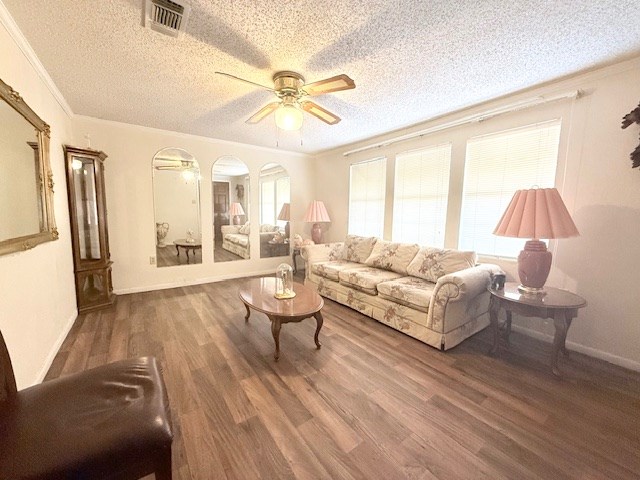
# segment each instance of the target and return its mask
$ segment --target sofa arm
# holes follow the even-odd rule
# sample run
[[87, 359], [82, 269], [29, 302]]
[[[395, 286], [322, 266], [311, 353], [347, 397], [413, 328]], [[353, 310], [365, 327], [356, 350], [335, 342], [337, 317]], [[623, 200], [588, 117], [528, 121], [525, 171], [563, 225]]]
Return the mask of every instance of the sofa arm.
[[222, 235], [223, 237], [227, 234], [238, 234], [239, 232], [240, 226], [236, 225], [222, 225], [221, 228]]
[[338, 260], [342, 259], [344, 242], [337, 242], [333, 243], [301, 246], [300, 253], [305, 263], [305, 276], [310, 272], [310, 265], [315, 263]]
[[468, 322], [470, 318], [476, 318], [488, 311], [489, 297], [487, 290], [490, 283], [491, 274], [503, 273], [498, 265], [488, 264], [482, 264], [440, 277], [433, 292], [428, 312], [427, 326], [435, 331], [446, 333]]

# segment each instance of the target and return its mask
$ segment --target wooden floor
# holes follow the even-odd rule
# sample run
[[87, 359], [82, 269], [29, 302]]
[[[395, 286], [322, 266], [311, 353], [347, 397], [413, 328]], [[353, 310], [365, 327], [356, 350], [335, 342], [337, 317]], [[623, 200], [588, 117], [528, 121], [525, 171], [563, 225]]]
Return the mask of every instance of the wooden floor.
[[222, 242], [215, 242], [214, 247], [214, 262], [224, 262], [231, 261], [244, 260], [244, 258], [231, 252], [227, 250], [222, 248]]
[[326, 301], [320, 351], [314, 348], [315, 321], [284, 325], [281, 334], [281, 359], [275, 364], [270, 324], [263, 314], [253, 313], [248, 324], [244, 322], [245, 309], [236, 294], [242, 280], [119, 296], [116, 308], [80, 316], [51, 366], [48, 379], [127, 357], [154, 355], [161, 361], [170, 399], [175, 433], [173, 455], [174, 479], [326, 478], [331, 479], [639, 479], [640, 474], [640, 375], [575, 353], [560, 363], [566, 377], [557, 380], [547, 370], [549, 346], [514, 332], [510, 351], [495, 359], [485, 354], [489, 347], [489, 332], [484, 331], [444, 354], [334, 302]]
[[[156, 246], [156, 261], [158, 267], [162, 267], [182, 265], [187, 265], [187, 260], [185, 249], [180, 248], [180, 255], [178, 255], [174, 245], [169, 245], [161, 248]], [[189, 264], [202, 264], [202, 253], [201, 249], [195, 250], [195, 259], [192, 251], [189, 252]]]

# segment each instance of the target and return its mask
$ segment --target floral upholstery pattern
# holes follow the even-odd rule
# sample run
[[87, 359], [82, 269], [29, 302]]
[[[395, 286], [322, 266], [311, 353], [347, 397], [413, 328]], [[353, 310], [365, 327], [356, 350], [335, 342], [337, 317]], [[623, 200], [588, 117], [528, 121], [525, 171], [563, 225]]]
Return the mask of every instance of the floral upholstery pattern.
[[418, 244], [404, 244], [378, 240], [374, 246], [370, 256], [366, 259], [365, 263], [370, 266], [386, 270], [390, 270], [405, 275], [407, 274], [407, 267], [416, 255], [420, 248]]
[[363, 267], [355, 269], [349, 269], [339, 272], [339, 277], [340, 283], [347, 285], [351, 287], [365, 292], [371, 295], [377, 295], [377, 291], [376, 286], [381, 282], [395, 279], [403, 276], [394, 272], [385, 271], [375, 268], [367, 267]]
[[352, 235], [348, 235], [344, 243], [343, 259], [351, 262], [364, 263], [371, 253], [377, 240], [375, 237], [364, 237]]
[[358, 263], [341, 260], [336, 260], [334, 261], [315, 263], [311, 265], [311, 271], [321, 277], [327, 278], [335, 281], [339, 281], [339, 272], [347, 269], [356, 268], [361, 268], [364, 266]]
[[470, 252], [447, 249], [442, 249], [431, 247], [421, 247], [408, 266], [407, 271], [409, 275], [417, 277], [436, 283], [440, 277], [452, 273], [472, 267], [476, 264], [477, 256], [475, 252]]
[[249, 235], [250, 233], [250, 223], [248, 222], [247, 221], [244, 225], [239, 228], [239, 232], [238, 233], [246, 235]]
[[424, 312], [428, 312], [429, 307], [435, 284], [419, 278], [413, 277], [403, 277], [395, 280], [383, 282], [377, 285], [378, 294], [382, 297]]

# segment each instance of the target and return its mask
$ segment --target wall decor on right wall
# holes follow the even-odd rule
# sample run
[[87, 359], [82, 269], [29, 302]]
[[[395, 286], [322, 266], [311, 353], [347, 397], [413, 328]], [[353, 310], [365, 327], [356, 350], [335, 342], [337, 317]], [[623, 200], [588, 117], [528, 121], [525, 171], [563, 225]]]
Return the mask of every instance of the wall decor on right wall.
[[[622, 125], [622, 129], [625, 129], [633, 123], [636, 123], [640, 125], [640, 102], [637, 107], [628, 114], [623, 117]], [[640, 143], [636, 148], [630, 155], [632, 162], [632, 168], [636, 168], [640, 167]]]

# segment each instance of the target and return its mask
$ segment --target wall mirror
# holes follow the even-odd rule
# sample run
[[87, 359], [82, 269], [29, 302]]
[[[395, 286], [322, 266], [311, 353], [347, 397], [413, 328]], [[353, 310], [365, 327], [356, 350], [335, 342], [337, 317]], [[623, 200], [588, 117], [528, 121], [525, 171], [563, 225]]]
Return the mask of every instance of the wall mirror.
[[200, 170], [197, 160], [185, 150], [177, 148], [166, 148], [159, 151], [153, 158], [153, 181], [156, 246], [156, 262], [159, 267], [202, 263], [202, 252], [200, 210]]
[[290, 194], [290, 178], [288, 173], [280, 164], [270, 163], [261, 168], [259, 181], [260, 189], [260, 258], [287, 256], [290, 252], [289, 248]]
[[0, 150], [0, 227], [0, 255], [29, 249], [41, 243], [58, 239], [58, 233], [55, 222], [53, 206], [53, 181], [49, 161], [50, 128], [24, 101], [16, 91], [0, 80]]
[[233, 156], [223, 156], [216, 160], [212, 167], [212, 171], [214, 251], [214, 262], [221, 262], [250, 259], [249, 185], [249, 170], [245, 163]]

